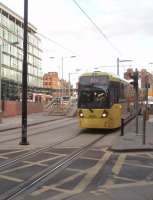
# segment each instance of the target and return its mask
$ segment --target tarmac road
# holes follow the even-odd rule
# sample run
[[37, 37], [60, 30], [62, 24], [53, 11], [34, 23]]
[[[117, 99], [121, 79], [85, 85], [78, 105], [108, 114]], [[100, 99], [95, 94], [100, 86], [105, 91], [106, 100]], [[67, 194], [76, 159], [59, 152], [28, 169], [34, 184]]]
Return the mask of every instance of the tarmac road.
[[[24, 196], [24, 199], [29, 200], [73, 200], [87, 199], [88, 200], [116, 200], [120, 199], [129, 200], [153, 200], [153, 151], [145, 151], [135, 152], [134, 150], [129, 152], [116, 152], [109, 150], [114, 142], [119, 136], [120, 130], [115, 131], [117, 132], [107, 133], [105, 137], [90, 148], [87, 152], [82, 155], [69, 166], [39, 187]], [[35, 173], [39, 172], [46, 167], [58, 161], [90, 141], [104, 133], [102, 130], [95, 131], [93, 130], [80, 130], [78, 127], [77, 122], [74, 118], [74, 123], [67, 124], [67, 126], [52, 131], [45, 136], [50, 135], [50, 142], [55, 140], [61, 138], [61, 135], [65, 137], [75, 136], [79, 136], [73, 140], [62, 143], [54, 147], [52, 150], [44, 152], [40, 155], [30, 159], [25, 159], [12, 168], [5, 170], [0, 173], [0, 177], [1, 193], [8, 190], [16, 185], [25, 181]], [[0, 149], [0, 163], [20, 155], [23, 155], [27, 152], [38, 147], [34, 142], [38, 143], [42, 141], [49, 143], [47, 139], [45, 141], [42, 133], [37, 140], [34, 136], [29, 147], [18, 147], [18, 144], [9, 142], [8, 149], [3, 144]], [[133, 129], [130, 123], [128, 131]], [[151, 125], [147, 126], [151, 128]], [[53, 139], [51, 135], [55, 137]]]

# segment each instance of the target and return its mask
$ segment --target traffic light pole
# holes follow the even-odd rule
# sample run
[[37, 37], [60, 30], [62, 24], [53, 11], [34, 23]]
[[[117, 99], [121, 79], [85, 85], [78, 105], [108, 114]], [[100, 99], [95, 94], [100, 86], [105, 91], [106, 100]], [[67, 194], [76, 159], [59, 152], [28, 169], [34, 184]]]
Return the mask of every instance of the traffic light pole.
[[143, 112], [143, 133], [142, 144], [144, 144], [145, 146], [146, 142], [146, 121], [148, 117], [148, 87], [149, 87], [148, 83], [149, 85], [148, 81], [148, 77], [145, 77], [145, 102], [146, 100], [145, 108]]
[[135, 73], [135, 80], [136, 86], [135, 84], [136, 98], [136, 134], [138, 134], [138, 118], [139, 104], [139, 97], [138, 84], [138, 78], [139, 74], [138, 76], [138, 71], [136, 68]]
[[21, 140], [20, 144], [23, 145], [27, 145], [29, 144], [27, 140], [27, 74], [28, 70], [27, 55], [27, 44], [28, 28], [28, 0], [24, 0], [24, 28], [23, 45], [23, 62], [22, 79], [22, 133]]
[[138, 89], [137, 87], [136, 94], [136, 134], [138, 134], [138, 118], [139, 106], [139, 102], [137, 101], [139, 101], [138, 97], [139, 93], [138, 95]]
[[117, 60], [117, 74], [119, 77], [119, 62], [120, 62], [118, 57]]

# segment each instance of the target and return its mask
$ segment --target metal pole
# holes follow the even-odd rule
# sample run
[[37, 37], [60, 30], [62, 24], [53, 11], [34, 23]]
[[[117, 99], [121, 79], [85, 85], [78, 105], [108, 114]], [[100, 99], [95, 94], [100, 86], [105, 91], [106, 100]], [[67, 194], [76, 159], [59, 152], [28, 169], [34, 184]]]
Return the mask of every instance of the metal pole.
[[122, 117], [121, 122], [121, 136], [124, 136], [124, 119]]
[[60, 75], [60, 66], [59, 64], [58, 75], [59, 86], [58, 89], [58, 96], [60, 99], [61, 93], [60, 89], [61, 91], [61, 86]]
[[[63, 89], [64, 85], [63, 74], [63, 57], [61, 57], [61, 62], [62, 74], [62, 87], [61, 90], [62, 88], [61, 94], [62, 92], [62, 98], [63, 96]], [[63, 104], [63, 101], [62, 102]]]
[[147, 75], [146, 86], [146, 110], [148, 114], [148, 94], [149, 82], [148, 77]]
[[119, 62], [120, 62], [118, 57], [117, 60], [117, 75], [119, 75]]
[[69, 97], [71, 97], [71, 85], [70, 76], [71, 74], [69, 72]]
[[0, 112], [2, 112], [1, 102], [2, 100], [2, 94], [1, 81], [2, 78], [1, 75], [2, 61], [2, 46], [0, 44]]
[[22, 79], [22, 136], [20, 144], [23, 145], [27, 145], [29, 144], [27, 140], [27, 74], [28, 70], [27, 55], [27, 44], [28, 28], [28, 0], [24, 0], [24, 27], [23, 44], [23, 62]]
[[146, 102], [145, 107], [143, 114], [143, 142], [141, 143], [146, 144], [146, 119], [148, 116], [147, 117], [148, 113], [148, 77], [145, 77], [145, 88], [146, 86], [145, 94], [145, 98]]
[[2, 79], [1, 75], [3, 74], [1, 74], [2, 62], [2, 47], [0, 44], [0, 123], [2, 120]]
[[138, 94], [139, 96], [138, 91], [138, 72], [136, 68], [135, 72], [136, 84], [136, 89], [135, 87], [136, 93], [136, 134], [138, 134], [138, 115], [139, 107], [138, 109], [139, 105], [139, 101], [138, 103], [139, 99]]
[[142, 144], [145, 144], [146, 142], [146, 111], [144, 109], [143, 114], [143, 139]]

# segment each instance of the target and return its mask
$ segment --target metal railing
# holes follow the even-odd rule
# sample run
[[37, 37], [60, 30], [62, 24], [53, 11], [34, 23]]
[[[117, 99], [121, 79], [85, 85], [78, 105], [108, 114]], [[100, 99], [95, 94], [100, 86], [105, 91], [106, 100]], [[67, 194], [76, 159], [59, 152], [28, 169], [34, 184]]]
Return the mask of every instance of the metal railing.
[[124, 128], [125, 130], [125, 125], [129, 123], [129, 122], [135, 118], [137, 118], [135, 117], [139, 115], [135, 113], [136, 114], [130, 115], [126, 118], [121, 118], [121, 132], [120, 136], [124, 136], [124, 131], [125, 133]]

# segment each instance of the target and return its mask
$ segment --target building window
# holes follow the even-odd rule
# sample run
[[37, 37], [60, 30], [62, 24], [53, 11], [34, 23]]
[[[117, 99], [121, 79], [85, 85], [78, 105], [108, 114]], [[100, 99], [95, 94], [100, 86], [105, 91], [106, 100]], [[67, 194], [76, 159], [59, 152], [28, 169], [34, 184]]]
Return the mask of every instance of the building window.
[[8, 41], [8, 31], [5, 29], [4, 28], [3, 34], [3, 38]]
[[7, 66], [10, 66], [10, 56], [5, 54], [3, 54], [2, 57], [2, 63]]
[[22, 61], [18, 60], [18, 70], [21, 71], [22, 71]]
[[[22, 77], [23, 49], [23, 23], [22, 19], [16, 19], [14, 14], [11, 15], [11, 10], [9, 10], [9, 15], [7, 9], [7, 8], [3, 10], [3, 8], [0, 8], [0, 38], [2, 41], [1, 43], [0, 41], [0, 45], [2, 45], [2, 75], [8, 79], [12, 79], [16, 81]], [[39, 48], [38, 50], [38, 44], [40, 47], [40, 41], [41, 41], [35, 34], [35, 30], [31, 29], [32, 33], [28, 32], [28, 64], [28, 71], [31, 75], [28, 80], [31, 85], [36, 86], [41, 86], [43, 85], [42, 78], [41, 57], [41, 53], [42, 53]], [[13, 42], [17, 42], [20, 44], [14, 45], [10, 45], [10, 43], [15, 43]], [[7, 66], [6, 68], [4, 67]]]
[[11, 57], [11, 67], [17, 69], [17, 60], [15, 58]]
[[8, 27], [8, 18], [6, 17], [2, 14], [1, 17], [2, 17], [2, 21], [1, 21], [3, 26]]
[[3, 30], [0, 26], [0, 37], [3, 38]]

